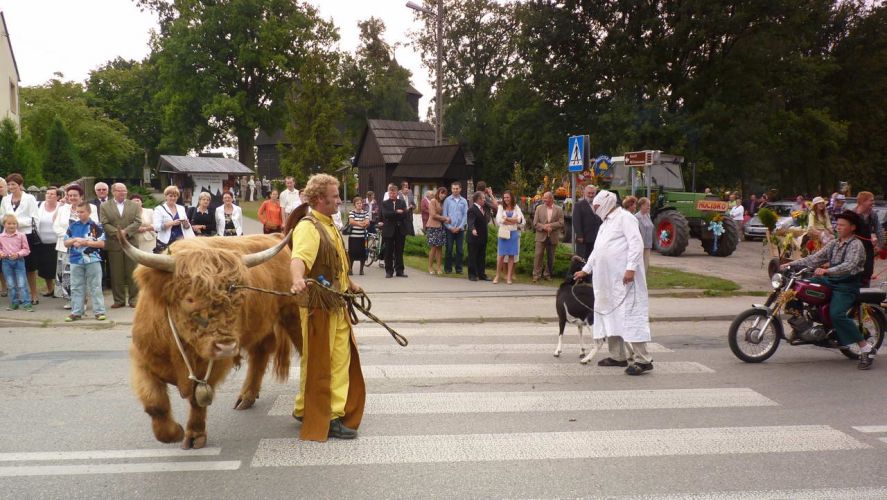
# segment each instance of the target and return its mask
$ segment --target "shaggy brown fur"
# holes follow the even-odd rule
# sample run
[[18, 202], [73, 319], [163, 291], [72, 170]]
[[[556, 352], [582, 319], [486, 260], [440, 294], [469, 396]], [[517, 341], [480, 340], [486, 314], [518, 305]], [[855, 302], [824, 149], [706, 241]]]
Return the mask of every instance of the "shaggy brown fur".
[[[214, 388], [223, 381], [232, 367], [240, 362], [240, 356], [219, 358], [217, 345], [237, 342], [239, 352], [246, 352], [248, 360], [247, 376], [235, 405], [236, 410], [250, 408], [257, 398], [270, 356], [275, 356], [275, 374], [280, 381], [288, 379], [292, 343], [301, 346], [299, 312], [293, 298], [245, 290], [230, 291], [231, 284], [241, 284], [282, 291], [289, 290], [291, 283], [289, 271], [290, 258], [286, 248], [264, 264], [247, 269], [239, 256], [269, 248], [280, 241], [280, 235], [257, 235], [242, 237], [195, 238], [176, 242], [170, 248], [177, 265], [173, 274], [142, 266], [137, 267], [134, 275], [140, 290], [132, 332], [131, 360], [133, 389], [151, 418], [155, 437], [162, 442], [182, 441], [182, 448], [202, 448], [206, 442], [206, 409], [197, 406], [194, 395], [195, 383], [188, 379], [188, 371], [177, 348], [167, 321], [166, 308], [170, 310], [196, 378], [205, 377], [209, 359], [216, 358], [208, 382]], [[166, 384], [176, 385], [181, 396], [190, 402], [190, 414], [185, 430], [172, 418]]]

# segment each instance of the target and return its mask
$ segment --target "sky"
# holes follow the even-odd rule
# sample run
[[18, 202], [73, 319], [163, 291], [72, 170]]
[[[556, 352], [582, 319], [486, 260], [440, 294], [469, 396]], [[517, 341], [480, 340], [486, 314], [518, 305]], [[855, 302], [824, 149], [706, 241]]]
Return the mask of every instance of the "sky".
[[[39, 85], [49, 80], [55, 72], [61, 72], [67, 80], [84, 81], [90, 71], [119, 56], [128, 59], [141, 59], [147, 54], [150, 31], [157, 26], [155, 18], [150, 12], [140, 12], [132, 0], [0, 0], [0, 9], [4, 14], [23, 86]], [[373, 16], [383, 19], [387, 27], [386, 39], [391, 45], [409, 43], [408, 31], [420, 28], [420, 22], [415, 20], [411, 10], [405, 7], [406, 0], [310, 0], [319, 10], [322, 17], [332, 20], [339, 29], [341, 50], [353, 52], [358, 42], [357, 22]], [[433, 91], [427, 69], [422, 66], [418, 55], [410, 46], [400, 45], [394, 50], [398, 62], [413, 73], [413, 84], [423, 95], [420, 105], [420, 116], [425, 117]]]

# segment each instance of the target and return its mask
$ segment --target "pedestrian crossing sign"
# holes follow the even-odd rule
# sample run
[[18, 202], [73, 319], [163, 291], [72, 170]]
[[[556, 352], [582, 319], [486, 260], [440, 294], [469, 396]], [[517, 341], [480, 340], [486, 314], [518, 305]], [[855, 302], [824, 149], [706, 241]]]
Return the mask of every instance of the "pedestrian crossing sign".
[[588, 145], [588, 135], [580, 135], [578, 136], [570, 136], [568, 139], [568, 172], [581, 172], [586, 169], [588, 161], [588, 153], [587, 149]]

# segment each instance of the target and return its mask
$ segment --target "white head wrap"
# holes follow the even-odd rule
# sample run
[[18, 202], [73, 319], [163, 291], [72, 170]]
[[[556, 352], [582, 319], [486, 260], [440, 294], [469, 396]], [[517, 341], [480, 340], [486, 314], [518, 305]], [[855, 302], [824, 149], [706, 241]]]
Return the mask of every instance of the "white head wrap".
[[613, 193], [606, 190], [601, 190], [594, 198], [592, 202], [592, 206], [599, 205], [594, 211], [602, 220], [617, 206], [616, 195]]

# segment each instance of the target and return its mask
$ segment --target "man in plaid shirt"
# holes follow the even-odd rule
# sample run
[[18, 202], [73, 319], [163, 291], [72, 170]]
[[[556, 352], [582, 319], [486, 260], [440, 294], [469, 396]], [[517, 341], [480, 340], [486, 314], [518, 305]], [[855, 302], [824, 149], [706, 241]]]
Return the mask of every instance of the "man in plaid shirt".
[[855, 342], [860, 352], [858, 368], [865, 371], [870, 368], [876, 351], [864, 338], [854, 321], [847, 315], [859, 294], [861, 278], [865, 263], [866, 255], [862, 241], [855, 235], [863, 223], [858, 214], [849, 210], [838, 214], [836, 228], [839, 238], [827, 244], [819, 251], [807, 257], [782, 266], [783, 268], [792, 267], [815, 267], [815, 277], [813, 281], [824, 284], [833, 291], [829, 307], [829, 313], [841, 346], [849, 349]]

